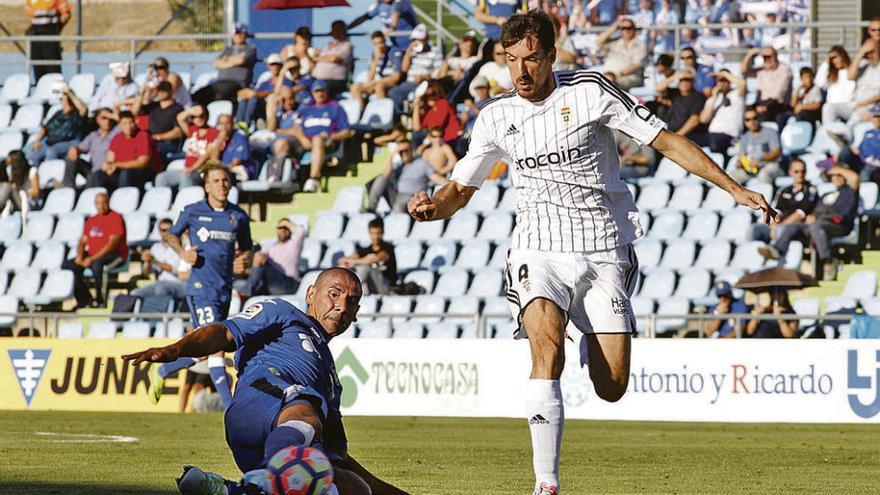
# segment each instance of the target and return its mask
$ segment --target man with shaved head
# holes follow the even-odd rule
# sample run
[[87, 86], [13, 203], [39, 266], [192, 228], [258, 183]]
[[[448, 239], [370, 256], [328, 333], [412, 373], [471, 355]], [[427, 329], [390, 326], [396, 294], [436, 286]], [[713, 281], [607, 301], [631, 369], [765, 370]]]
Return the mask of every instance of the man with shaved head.
[[[85, 221], [83, 233], [77, 247], [77, 254], [74, 259], [65, 261], [61, 268], [74, 272], [74, 294], [77, 301], [77, 308], [89, 306], [106, 306], [103, 280], [104, 270], [117, 266], [125, 261], [128, 255], [125, 225], [121, 215], [110, 209], [108, 195], [102, 192], [95, 196], [94, 202], [96, 213]], [[83, 272], [87, 268], [91, 269], [95, 283], [95, 298], [91, 295]]]
[[[321, 273], [306, 295], [307, 311], [303, 313], [291, 303], [281, 298], [268, 299], [247, 307], [243, 312], [224, 321], [206, 325], [173, 344], [124, 356], [134, 364], [145, 362], [170, 362], [182, 357], [203, 357], [220, 351], [235, 352], [238, 381], [232, 401], [225, 415], [226, 439], [241, 472], [264, 468], [268, 460], [281, 449], [292, 446], [311, 446], [322, 450], [333, 462], [335, 483], [339, 494], [350, 495], [366, 493], [399, 494], [405, 493], [372, 475], [348, 454], [346, 434], [341, 420], [340, 405], [342, 389], [327, 342], [346, 331], [355, 320], [362, 294], [361, 282], [355, 273], [345, 268], [331, 268]], [[235, 495], [253, 489], [224, 479], [218, 475], [187, 466], [178, 484], [181, 493], [189, 495]]]

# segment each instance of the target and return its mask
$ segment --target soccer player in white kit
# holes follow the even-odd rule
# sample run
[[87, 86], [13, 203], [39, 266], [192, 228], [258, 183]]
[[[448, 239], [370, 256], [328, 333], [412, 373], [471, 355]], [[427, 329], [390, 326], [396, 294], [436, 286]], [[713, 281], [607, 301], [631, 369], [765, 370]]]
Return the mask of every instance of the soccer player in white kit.
[[424, 191], [413, 195], [407, 209], [417, 221], [444, 220], [466, 205], [498, 159], [507, 161], [518, 196], [515, 230], [507, 262], [508, 299], [519, 325], [517, 337], [529, 336], [532, 368], [526, 395], [536, 481], [534, 495], [557, 495], [559, 490], [558, 467], [563, 425], [563, 405], [559, 382], [564, 364], [564, 335], [566, 327], [583, 332], [590, 377], [598, 395], [608, 402], [618, 401], [628, 388], [631, 336], [636, 327], [630, 300], [639, 273], [632, 242], [643, 234], [633, 199], [619, 175], [619, 159], [611, 129], [618, 129], [641, 143], [649, 145], [690, 172], [709, 181], [730, 193], [740, 205], [763, 211], [765, 223], [778, 217], [762, 195], [741, 187], [688, 139], [666, 131], [662, 121], [600, 73], [584, 71], [552, 72], [555, 56], [553, 23], [547, 14], [537, 11], [511, 16], [503, 26], [501, 37], [515, 89], [490, 100], [482, 109], [473, 128], [467, 155], [455, 166], [451, 182], [430, 198]]

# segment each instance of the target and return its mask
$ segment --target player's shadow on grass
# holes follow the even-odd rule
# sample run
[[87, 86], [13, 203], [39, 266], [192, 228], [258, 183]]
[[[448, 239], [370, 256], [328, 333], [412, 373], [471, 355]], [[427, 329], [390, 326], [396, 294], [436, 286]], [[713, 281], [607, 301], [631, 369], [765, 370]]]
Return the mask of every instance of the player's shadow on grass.
[[0, 490], [0, 494], [32, 495], [117, 495], [121, 494], [142, 495], [168, 495], [178, 493], [173, 484], [166, 490], [133, 486], [101, 486], [89, 484], [70, 484], [18, 482], [9, 483], [5, 482]]

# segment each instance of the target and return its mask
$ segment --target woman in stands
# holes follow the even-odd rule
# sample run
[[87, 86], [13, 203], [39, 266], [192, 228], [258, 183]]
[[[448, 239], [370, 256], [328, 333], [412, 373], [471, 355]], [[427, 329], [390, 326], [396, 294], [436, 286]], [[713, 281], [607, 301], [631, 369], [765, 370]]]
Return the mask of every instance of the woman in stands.
[[15, 208], [22, 212], [22, 223], [24, 224], [32, 203], [39, 199], [40, 195], [39, 179], [36, 167], [31, 168], [22, 150], [14, 150], [8, 154], [5, 160], [5, 166], [0, 167], [0, 209], [3, 217], [8, 216]]
[[820, 67], [817, 77], [817, 85], [823, 88], [826, 93], [825, 103], [822, 108], [822, 123], [828, 125], [839, 118], [845, 121], [851, 116], [853, 109], [853, 101], [856, 85], [856, 81], [849, 78], [848, 70], [851, 60], [846, 50], [840, 45], [835, 45], [829, 50], [824, 67]]
[[311, 46], [312, 38], [312, 33], [308, 27], [302, 26], [295, 31], [293, 44], [287, 45], [281, 50], [280, 55], [282, 60], [286, 60], [292, 57], [298, 58], [300, 62], [300, 74], [305, 75], [310, 74], [312, 68], [318, 55], [318, 50]]
[[453, 81], [458, 82], [464, 77], [479, 60], [480, 56], [478, 52], [479, 42], [478, 36], [476, 32], [472, 30], [466, 32], [458, 44], [458, 53], [445, 59], [438, 73], [438, 78], [442, 79], [448, 76], [452, 78]]
[[454, 108], [446, 98], [446, 94], [441, 84], [436, 80], [429, 80], [427, 88], [423, 94], [415, 97], [413, 104], [412, 124], [413, 138], [413, 145], [419, 145], [427, 135], [427, 130], [436, 127], [444, 130], [443, 140], [459, 153], [457, 146], [461, 132], [461, 124], [455, 112]]

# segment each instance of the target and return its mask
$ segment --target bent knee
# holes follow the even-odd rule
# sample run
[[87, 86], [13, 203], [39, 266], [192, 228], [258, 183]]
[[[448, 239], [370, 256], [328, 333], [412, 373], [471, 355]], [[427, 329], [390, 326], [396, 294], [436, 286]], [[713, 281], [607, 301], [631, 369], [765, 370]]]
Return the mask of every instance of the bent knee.
[[628, 385], [628, 375], [622, 375], [622, 376], [599, 379], [592, 377], [595, 391], [600, 398], [608, 402], [617, 402], [625, 395]]

